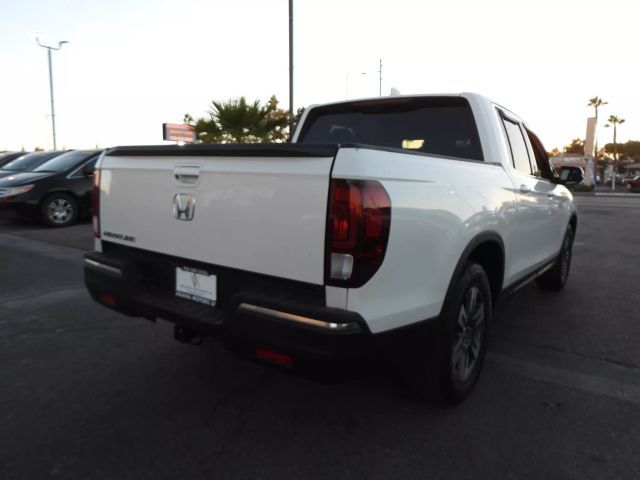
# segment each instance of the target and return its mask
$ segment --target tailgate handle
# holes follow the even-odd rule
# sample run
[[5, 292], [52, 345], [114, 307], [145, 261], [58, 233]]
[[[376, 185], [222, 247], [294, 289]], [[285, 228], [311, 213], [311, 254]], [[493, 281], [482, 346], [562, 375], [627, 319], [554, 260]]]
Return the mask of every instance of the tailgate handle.
[[190, 185], [194, 185], [198, 182], [200, 173], [200, 167], [196, 165], [197, 166], [190, 166], [185, 165], [181, 166], [174, 167], [174, 176], [177, 181], [184, 184]]

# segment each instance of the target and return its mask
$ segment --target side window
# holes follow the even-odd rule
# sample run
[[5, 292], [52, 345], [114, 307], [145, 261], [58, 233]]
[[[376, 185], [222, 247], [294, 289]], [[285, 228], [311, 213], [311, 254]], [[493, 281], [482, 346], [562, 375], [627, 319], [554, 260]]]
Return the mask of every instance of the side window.
[[531, 167], [529, 155], [523, 134], [518, 124], [503, 116], [502, 119], [508, 139], [512, 156], [513, 167], [520, 172], [531, 175], [533, 171]]
[[549, 181], [553, 182], [555, 178], [555, 175], [550, 163], [549, 156], [541, 141], [539, 139], [532, 131], [525, 127], [525, 130], [529, 139], [534, 155], [536, 165], [538, 169], [536, 175]]

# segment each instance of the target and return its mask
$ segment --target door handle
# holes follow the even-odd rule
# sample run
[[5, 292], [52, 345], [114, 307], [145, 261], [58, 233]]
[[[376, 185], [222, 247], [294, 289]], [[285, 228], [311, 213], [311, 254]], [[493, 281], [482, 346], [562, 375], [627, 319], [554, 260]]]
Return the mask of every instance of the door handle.
[[178, 182], [189, 185], [194, 185], [198, 182], [200, 173], [200, 167], [192, 165], [182, 165], [174, 168], [174, 177]]
[[520, 193], [525, 194], [526, 194], [530, 193], [531, 189], [527, 185], [523, 184], [520, 187]]

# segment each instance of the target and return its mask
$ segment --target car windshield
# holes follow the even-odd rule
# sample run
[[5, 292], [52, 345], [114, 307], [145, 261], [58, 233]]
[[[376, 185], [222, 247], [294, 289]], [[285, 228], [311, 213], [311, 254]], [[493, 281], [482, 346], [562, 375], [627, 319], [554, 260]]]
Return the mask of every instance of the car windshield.
[[52, 158], [61, 154], [63, 152], [55, 151], [53, 152], [37, 152], [24, 155], [5, 164], [2, 168], [2, 170], [17, 171], [31, 171]]
[[71, 151], [60, 155], [36, 167], [31, 171], [38, 172], [63, 172], [76, 167], [83, 162], [99, 152], [96, 150], [84, 150], [82, 151]]

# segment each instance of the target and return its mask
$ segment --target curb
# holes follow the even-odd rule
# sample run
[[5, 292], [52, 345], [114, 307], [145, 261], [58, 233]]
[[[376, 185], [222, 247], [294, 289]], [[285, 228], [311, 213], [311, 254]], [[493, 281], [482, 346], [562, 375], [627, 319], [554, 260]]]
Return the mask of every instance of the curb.
[[640, 198], [640, 194], [629, 193], [603, 192], [596, 192], [572, 191], [572, 196], [580, 196], [595, 197], [593, 196], [602, 197], [608, 197], [629, 198]]
[[640, 198], [640, 195], [635, 195], [631, 193], [596, 193], [593, 195], [603, 197], [616, 197], [635, 198]]

